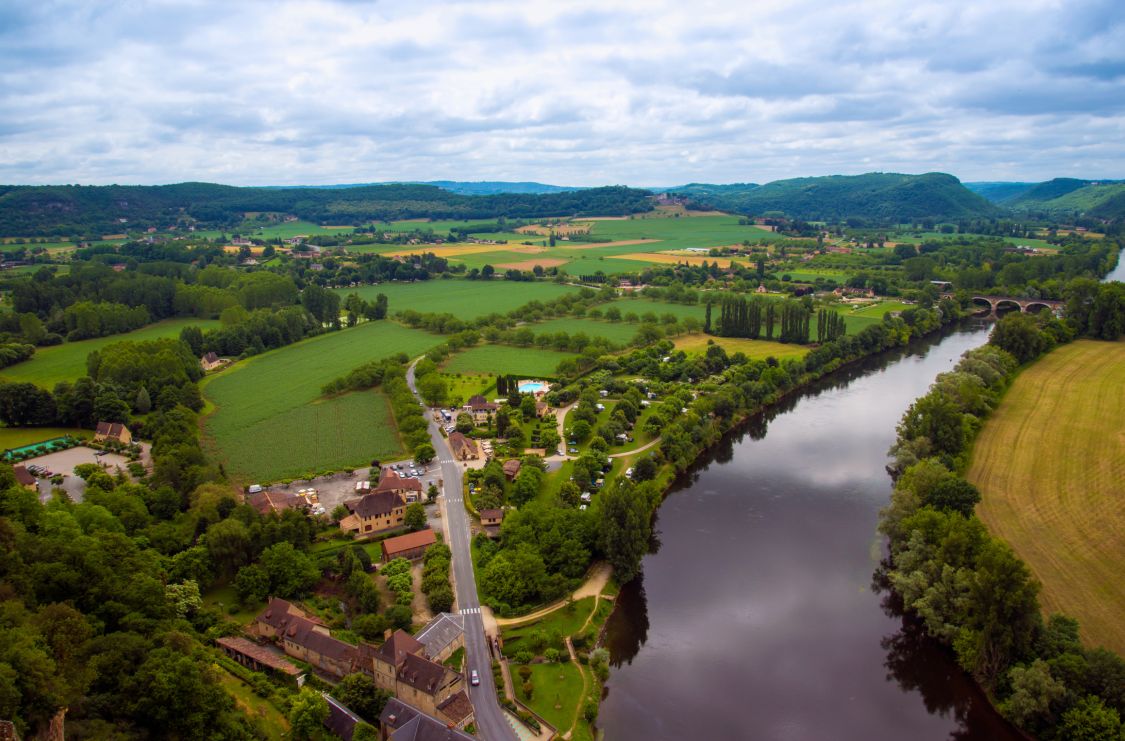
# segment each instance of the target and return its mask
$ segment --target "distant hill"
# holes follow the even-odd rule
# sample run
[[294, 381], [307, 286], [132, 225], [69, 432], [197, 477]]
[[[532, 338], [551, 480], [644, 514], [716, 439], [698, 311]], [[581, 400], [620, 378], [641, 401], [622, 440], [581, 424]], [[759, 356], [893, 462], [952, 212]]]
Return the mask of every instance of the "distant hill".
[[625, 215], [653, 209], [649, 191], [617, 186], [545, 193], [497, 193], [486, 195], [464, 195], [431, 185], [393, 184], [332, 188], [246, 188], [204, 183], [183, 183], [157, 186], [0, 186], [0, 236], [29, 236], [97, 235], [147, 227], [163, 228], [178, 223], [194, 223], [204, 227], [230, 228], [241, 222], [244, 212], [280, 212], [323, 224], [362, 224], [377, 220], [417, 218], [478, 219], [499, 217], [526, 218], [553, 216]]
[[1125, 181], [1095, 181], [1065, 178], [1058, 178], [1047, 182], [1036, 184], [1006, 204], [1014, 210], [1020, 212], [1064, 217], [1085, 216], [1103, 219], [1125, 219]]
[[913, 175], [889, 173], [869, 173], [864, 175], [810, 177], [774, 181], [763, 185], [752, 184], [723, 186], [693, 184], [674, 191], [687, 196], [699, 206], [755, 215], [779, 211], [792, 218], [833, 221], [856, 218], [886, 222], [898, 222], [927, 218], [945, 220], [999, 215], [1001, 210], [982, 196], [972, 192], [951, 175], [940, 173]]
[[962, 184], [970, 190], [997, 204], [1005, 204], [1037, 185], [1037, 183], [1023, 182], [989, 181], [991, 182], [966, 182]]
[[1016, 198], [1012, 200], [1012, 205], [1017, 206], [1023, 204], [1042, 203], [1059, 198], [1089, 185], [1092, 181], [1069, 178], [1056, 178], [1049, 181], [1036, 184], [1022, 193]]
[[270, 189], [344, 189], [366, 187], [381, 185], [431, 185], [462, 195], [491, 195], [508, 193], [519, 194], [540, 194], [576, 191], [584, 188], [568, 186], [560, 186], [535, 182], [483, 181], [460, 181], [440, 180], [438, 181], [384, 181], [364, 183], [316, 185], [278, 186], [263, 186]]

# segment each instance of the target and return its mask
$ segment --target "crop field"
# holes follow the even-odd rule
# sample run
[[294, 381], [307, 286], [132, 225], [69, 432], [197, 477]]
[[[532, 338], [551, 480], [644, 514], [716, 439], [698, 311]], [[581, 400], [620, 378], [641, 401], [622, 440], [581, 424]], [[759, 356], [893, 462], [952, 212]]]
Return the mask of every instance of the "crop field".
[[579, 333], [583, 333], [589, 337], [601, 337], [620, 345], [627, 345], [638, 332], [640, 324], [620, 322], [611, 322], [585, 318], [565, 317], [528, 326], [537, 335], [564, 332], [572, 336]]
[[981, 489], [982, 499], [976, 510], [991, 532], [1009, 542], [1042, 584], [1041, 604], [1045, 613], [1062, 612], [1079, 619], [1083, 641], [1125, 654], [1125, 581], [1120, 577], [1125, 569], [1125, 440], [1121, 425], [1125, 415], [1125, 343], [1079, 340], [1055, 350], [1021, 373], [983, 428], [973, 450], [973, 460], [966, 477]]
[[39, 348], [31, 359], [5, 368], [0, 374], [0, 380], [30, 382], [45, 388], [53, 388], [57, 382], [73, 380], [86, 375], [86, 360], [89, 353], [119, 341], [140, 341], [179, 336], [182, 329], [187, 326], [198, 326], [206, 330], [218, 327], [220, 323], [216, 320], [188, 319], [170, 319], [127, 333]]
[[205, 440], [230, 472], [242, 479], [268, 481], [318, 470], [339, 469], [363, 463], [373, 457], [389, 457], [402, 450], [384, 397], [372, 392], [357, 392], [326, 401], [319, 395], [322, 385], [361, 364], [403, 352], [412, 358], [441, 343], [440, 337], [381, 320], [324, 335], [257, 356], [207, 379], [203, 392], [215, 409], [204, 421]]
[[711, 257], [707, 255], [689, 255], [680, 253], [658, 252], [641, 252], [618, 255], [616, 259], [629, 260], [661, 265], [676, 265], [683, 264], [698, 266], [705, 262], [709, 264], [717, 264], [724, 269], [729, 268], [732, 263], [738, 262], [745, 265], [749, 263], [742, 260], [735, 260], [725, 257]]
[[495, 375], [503, 373], [527, 376], [541, 376], [554, 377], [557, 366], [562, 360], [576, 356], [572, 354], [529, 347], [518, 347], [499, 345], [482, 345], [454, 354], [441, 369], [447, 373], [470, 373]]
[[496, 220], [439, 220], [431, 221], [424, 219], [415, 220], [405, 220], [388, 223], [382, 222], [376, 222], [377, 229], [387, 232], [408, 232], [416, 230], [432, 230], [435, 234], [444, 235], [454, 228], [465, 228], [494, 225]]
[[343, 297], [354, 292], [366, 301], [374, 301], [379, 292], [388, 296], [388, 308], [390, 315], [408, 308], [424, 313], [452, 313], [463, 319], [470, 319], [496, 312], [505, 313], [535, 300], [548, 301], [578, 290], [572, 286], [541, 282], [516, 282], [453, 280], [431, 280], [415, 282], [390, 282], [353, 288], [334, 289]]
[[792, 357], [802, 357], [809, 352], [810, 348], [805, 346], [760, 339], [717, 337], [700, 333], [682, 336], [674, 340], [675, 348], [689, 354], [705, 353], [710, 340], [723, 347], [729, 355], [740, 352], [752, 359], [763, 359], [771, 356], [780, 359]]
[[709, 247], [736, 244], [747, 240], [752, 243], [776, 241], [785, 238], [770, 231], [749, 225], [740, 225], [738, 216], [719, 215], [676, 218], [629, 219], [596, 222], [592, 234], [601, 237], [608, 237], [615, 240], [638, 239], [657, 239], [662, 241], [661, 249], [676, 249], [688, 247]]
[[[924, 232], [920, 233], [914, 233], [896, 234], [891, 241], [898, 243], [904, 243], [919, 244], [925, 241], [940, 241], [944, 239], [969, 238], [983, 238], [989, 235], [971, 234], [946, 234], [938, 232]], [[1014, 246], [1021, 245], [1049, 250], [1053, 252], [1057, 250], [1057, 246], [1051, 244], [1045, 240], [1036, 238], [1005, 237], [1001, 239]]]
[[[610, 306], [617, 308], [624, 314], [632, 312], [640, 316], [651, 313], [659, 317], [667, 313], [671, 313], [679, 319], [694, 317], [702, 322], [705, 317], [705, 306], [701, 304], [687, 304], [669, 303], [640, 298], [636, 299], [630, 298], [622, 298], [600, 308], [604, 309]], [[713, 311], [718, 312], [717, 306]]]

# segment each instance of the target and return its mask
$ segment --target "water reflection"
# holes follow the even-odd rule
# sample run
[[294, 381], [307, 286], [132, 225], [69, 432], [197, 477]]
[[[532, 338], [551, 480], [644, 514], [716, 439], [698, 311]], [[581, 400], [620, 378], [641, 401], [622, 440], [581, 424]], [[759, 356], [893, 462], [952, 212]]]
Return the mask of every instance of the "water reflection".
[[599, 722], [610, 741], [676, 738], [879, 739], [1012, 738], [985, 703], [973, 700], [974, 688], [945, 653], [887, 607], [870, 583], [883, 551], [875, 532], [877, 513], [889, 494], [885, 455], [901, 413], [941, 371], [951, 368], [963, 351], [986, 341], [986, 328], [931, 338], [899, 352], [859, 363], [753, 419], [727, 437], [676, 483], [658, 513], [659, 548], [643, 560], [644, 581], [623, 590], [606, 634], [613, 667]]

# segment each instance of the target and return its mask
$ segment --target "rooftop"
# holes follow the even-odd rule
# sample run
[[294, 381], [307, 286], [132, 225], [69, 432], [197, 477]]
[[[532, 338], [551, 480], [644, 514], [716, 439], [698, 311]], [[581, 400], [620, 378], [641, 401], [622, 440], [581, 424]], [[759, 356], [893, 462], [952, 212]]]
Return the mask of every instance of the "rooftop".
[[464, 619], [460, 614], [440, 613], [430, 623], [417, 633], [415, 637], [425, 648], [428, 656], [437, 656], [448, 646], [464, 634]]
[[383, 551], [391, 558], [393, 554], [405, 552], [421, 547], [427, 547], [436, 543], [436, 535], [432, 529], [427, 528], [419, 531], [386, 539], [382, 543]]

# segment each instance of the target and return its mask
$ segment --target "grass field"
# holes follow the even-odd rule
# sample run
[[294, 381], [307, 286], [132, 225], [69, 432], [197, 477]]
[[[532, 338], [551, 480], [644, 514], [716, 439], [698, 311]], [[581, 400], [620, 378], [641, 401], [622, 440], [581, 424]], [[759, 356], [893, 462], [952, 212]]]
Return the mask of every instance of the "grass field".
[[[681, 304], [642, 299], [622, 298], [609, 305], [617, 308], [624, 314], [631, 312], [641, 316], [650, 312], [658, 317], [670, 312], [679, 319], [693, 317], [702, 322], [705, 317], [706, 307], [702, 304]], [[601, 307], [604, 312], [605, 307]], [[712, 310], [717, 312], [717, 308]]]
[[1041, 603], [1045, 613], [1062, 612], [1079, 619], [1083, 641], [1125, 654], [1125, 580], [1121, 576], [1125, 568], [1125, 437], [1121, 432], [1125, 411], [1125, 342], [1111, 343], [1081, 340], [1057, 349], [1020, 374], [993, 415], [987, 420], [975, 445], [967, 478], [979, 487], [983, 497], [976, 511], [992, 532], [1011, 544], [1042, 583]]
[[92, 437], [93, 431], [77, 428], [33, 427], [18, 427], [14, 428], [0, 427], [0, 451], [34, 444], [55, 438], [70, 435], [75, 436]]
[[636, 336], [640, 325], [621, 322], [611, 322], [585, 318], [565, 317], [537, 324], [529, 325], [536, 335], [564, 332], [572, 336], [579, 333], [583, 333], [590, 337], [601, 337], [620, 345], [626, 345]]
[[705, 352], [710, 340], [720, 345], [730, 354], [742, 352], [752, 359], [762, 359], [772, 356], [780, 360], [789, 357], [802, 357], [809, 352], [809, 347], [760, 339], [716, 337], [700, 333], [678, 337], [674, 342], [676, 348], [690, 354]]
[[52, 388], [57, 382], [72, 380], [86, 375], [86, 360], [89, 353], [119, 341], [140, 341], [171, 337], [178, 337], [184, 327], [194, 325], [206, 329], [218, 327], [220, 322], [213, 320], [186, 319], [170, 319], [130, 332], [95, 339], [64, 343], [56, 346], [39, 348], [31, 359], [4, 369], [0, 374], [0, 381], [12, 381], [31, 382], [45, 388]]
[[354, 292], [366, 301], [374, 301], [377, 294], [382, 293], [388, 297], [388, 310], [392, 314], [408, 308], [424, 313], [452, 313], [463, 319], [470, 319], [496, 312], [504, 313], [535, 300], [548, 301], [578, 290], [572, 286], [541, 282], [514, 282], [451, 280], [433, 280], [410, 283], [392, 282], [355, 288], [335, 289], [342, 297]]
[[269, 701], [259, 696], [244, 682], [217, 665], [217, 675], [221, 684], [234, 699], [238, 709], [250, 718], [268, 741], [281, 741], [289, 736], [290, 724], [283, 714]]
[[494, 375], [504, 373], [529, 376], [544, 376], [553, 377], [559, 362], [565, 359], [576, 357], [572, 354], [548, 350], [498, 345], [481, 345], [453, 355], [441, 369], [447, 373], [473, 373]]
[[252, 358], [206, 380], [203, 392], [216, 409], [204, 422], [205, 439], [229, 472], [241, 479], [269, 481], [325, 469], [339, 469], [362, 464], [373, 457], [390, 457], [402, 451], [385, 398], [374, 392], [357, 392], [326, 401], [319, 396], [322, 385], [363, 363], [403, 352], [413, 357], [439, 344], [442, 338], [383, 321], [364, 323], [352, 329], [326, 334]]
[[485, 394], [491, 388], [494, 392], [496, 379], [494, 375], [454, 373], [456, 374], [441, 374], [447, 379], [449, 386], [449, 399], [454, 400], [460, 400], [464, 404], [472, 395]]

